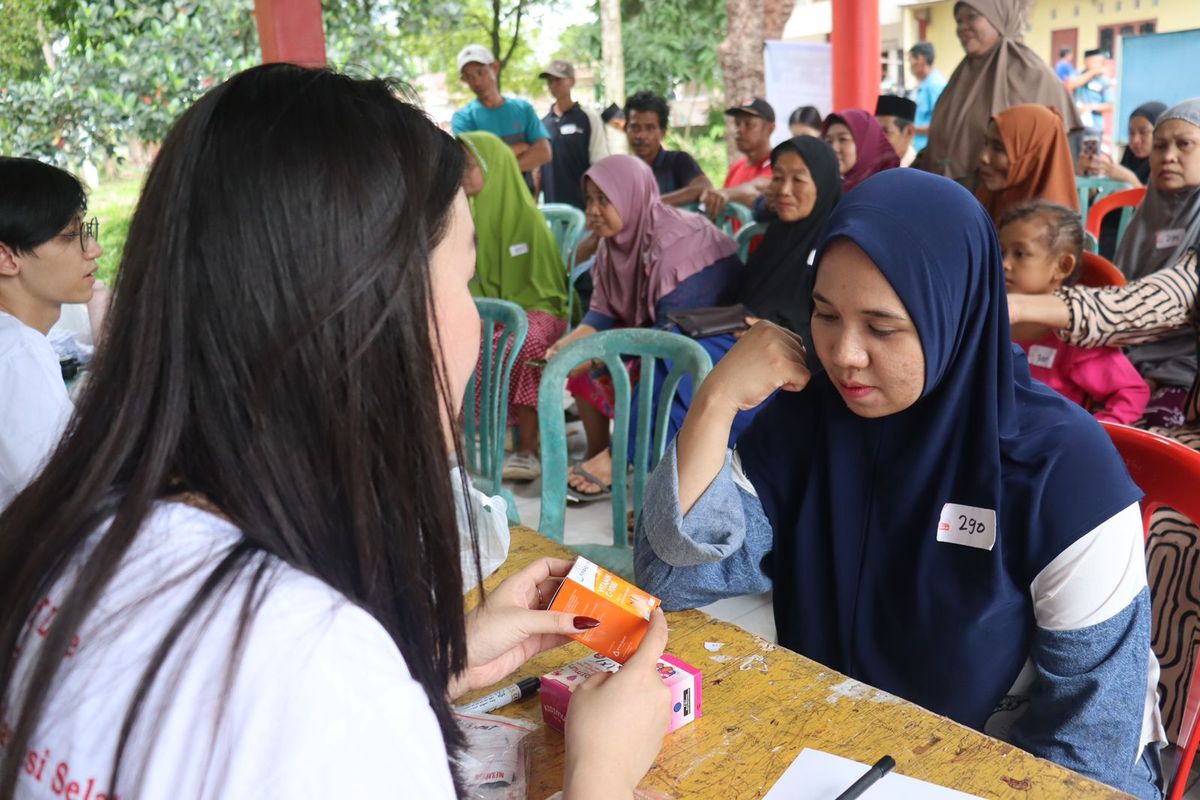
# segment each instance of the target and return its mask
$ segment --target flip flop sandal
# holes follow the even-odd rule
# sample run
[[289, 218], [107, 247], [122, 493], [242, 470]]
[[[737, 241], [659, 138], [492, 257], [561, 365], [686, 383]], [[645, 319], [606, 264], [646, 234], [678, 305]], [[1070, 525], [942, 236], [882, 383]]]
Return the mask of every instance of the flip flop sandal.
[[612, 487], [585, 470], [581, 462], [573, 465], [571, 469], [578, 476], [583, 478], [593, 484], [602, 487], [600, 491], [593, 493], [586, 493], [569, 486], [567, 488], [567, 499], [576, 503], [586, 503], [612, 498]]

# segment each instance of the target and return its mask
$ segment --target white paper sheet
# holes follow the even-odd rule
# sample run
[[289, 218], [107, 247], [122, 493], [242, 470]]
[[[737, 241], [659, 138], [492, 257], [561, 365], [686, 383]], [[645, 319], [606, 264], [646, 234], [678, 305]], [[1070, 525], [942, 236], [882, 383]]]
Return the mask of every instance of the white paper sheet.
[[[871, 765], [860, 763], [818, 750], [804, 749], [766, 795], [764, 800], [833, 800], [863, 775]], [[863, 794], [863, 800], [980, 800], [975, 796], [898, 774], [893, 771], [882, 778]]]

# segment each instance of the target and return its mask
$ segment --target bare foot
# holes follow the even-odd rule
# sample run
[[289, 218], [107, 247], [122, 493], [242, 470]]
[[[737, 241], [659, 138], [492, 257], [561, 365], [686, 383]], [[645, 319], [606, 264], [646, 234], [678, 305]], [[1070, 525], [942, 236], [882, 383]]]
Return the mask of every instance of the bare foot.
[[580, 464], [582, 469], [599, 480], [604, 481], [604, 485], [600, 485], [578, 473], [573, 469], [568, 472], [568, 486], [583, 496], [599, 494], [611, 487], [612, 479], [612, 462], [611, 453], [606, 449]]

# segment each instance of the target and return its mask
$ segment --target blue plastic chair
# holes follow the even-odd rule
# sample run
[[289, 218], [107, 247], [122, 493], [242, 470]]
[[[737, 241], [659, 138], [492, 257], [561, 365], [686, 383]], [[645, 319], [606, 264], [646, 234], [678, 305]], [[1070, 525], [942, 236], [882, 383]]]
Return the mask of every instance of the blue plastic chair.
[[718, 228], [730, 236], [735, 236], [735, 231], [754, 224], [753, 212], [747, 207], [735, 202], [729, 202], [724, 207], [715, 222]]
[[[626, 329], [601, 332], [578, 340], [563, 348], [546, 366], [539, 387], [538, 412], [541, 438], [542, 480], [540, 533], [559, 542], [563, 541], [567, 483], [567, 446], [564, 421], [564, 387], [571, 370], [592, 358], [603, 362], [612, 376], [615, 392], [615, 414], [612, 445], [614, 476], [612, 488], [613, 545], [572, 545], [572, 549], [621, 576], [632, 579], [633, 558], [627, 532], [627, 493], [624, 466], [631, 462], [628, 456], [632, 385], [622, 357], [637, 357], [641, 360], [634, 463], [633, 506], [635, 520], [641, 508], [647, 472], [656, 465], [665, 450], [668, 418], [677, 388], [684, 375], [690, 375], [696, 388], [713, 367], [709, 354], [691, 338], [665, 331], [645, 329]], [[653, 386], [657, 359], [671, 361], [671, 369], [662, 386]], [[653, 438], [650, 432], [652, 413], [655, 409]]]
[[575, 283], [580, 276], [588, 271], [590, 264], [578, 269], [575, 264], [577, 247], [587, 235], [585, 215], [580, 209], [567, 204], [545, 204], [539, 207], [559, 245], [560, 254], [568, 276], [567, 292], [568, 296], [567, 314], [568, 331], [571, 327], [570, 322], [574, 317]]
[[738, 247], [738, 256], [743, 264], [747, 263], [750, 253], [750, 248], [754, 239], [759, 236], [763, 235], [768, 227], [767, 223], [759, 223], [743, 226], [734, 237]]
[[[509, 390], [512, 370], [528, 333], [528, 318], [520, 306], [505, 300], [476, 297], [475, 303], [483, 323], [482, 333], [479, 417], [475, 414], [477, 377], [473, 374], [467, 386], [464, 401], [464, 422], [466, 466], [478, 488], [488, 494], [500, 494], [508, 504], [508, 516], [511, 523], [520, 524], [514, 496], [502, 484], [503, 463], [505, 454], [504, 441], [507, 424]], [[499, 338], [494, 337], [498, 326], [501, 332]]]
[[1091, 177], [1077, 176], [1076, 181], [1079, 195], [1081, 219], [1086, 223], [1090, 206], [1101, 198], [1118, 191], [1130, 188], [1132, 185], [1126, 182], [1100, 177]]

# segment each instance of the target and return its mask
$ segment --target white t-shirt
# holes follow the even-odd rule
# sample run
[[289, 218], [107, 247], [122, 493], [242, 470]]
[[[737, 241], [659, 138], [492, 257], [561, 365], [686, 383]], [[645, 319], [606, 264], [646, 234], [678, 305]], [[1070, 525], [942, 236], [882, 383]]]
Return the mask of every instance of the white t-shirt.
[[58, 442], [73, 410], [64, 383], [57, 355], [47, 337], [9, 314], [0, 312], [0, 509], [4, 508], [35, 477]]
[[[252, 569], [238, 579], [204, 624], [191, 627], [164, 664], [129, 743], [116, 796], [155, 799], [302, 797], [392, 798], [397, 797], [454, 798], [454, 790], [440, 729], [423, 688], [411, 677], [400, 651], [377, 621], [326, 584], [272, 558], [272, 578], [252, 621], [220, 723], [215, 714], [227, 676], [234, 631]], [[241, 536], [237, 528], [215, 516], [179, 503], [160, 503], [148, 519], [114, 579], [70, 647], [37, 730], [29, 744], [16, 794], [17, 800], [111, 800], [108, 784], [118, 733], [132, 695], [151, 654], [196, 589]], [[20, 682], [62, 596], [53, 594], [31, 615], [31, 634], [16, 668]], [[0, 746], [8, 741], [15, 719], [0, 720]], [[157, 709], [164, 710], [157, 730], [151, 730]]]

